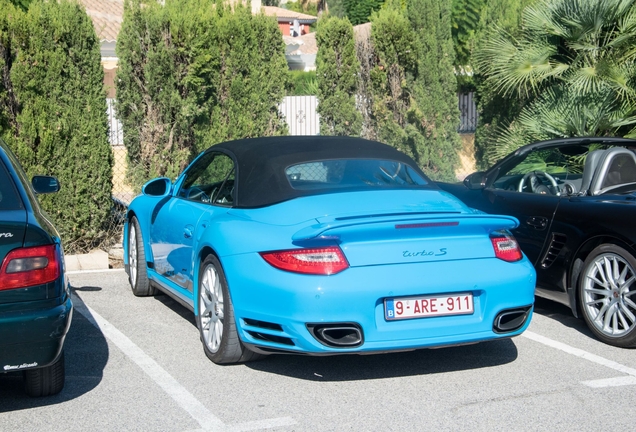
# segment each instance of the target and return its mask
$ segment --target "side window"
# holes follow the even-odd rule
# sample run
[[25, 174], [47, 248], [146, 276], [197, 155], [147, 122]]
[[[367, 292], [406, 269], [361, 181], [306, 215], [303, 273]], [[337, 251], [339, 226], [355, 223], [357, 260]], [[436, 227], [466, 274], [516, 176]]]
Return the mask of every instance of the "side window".
[[228, 156], [222, 153], [216, 153], [212, 152], [204, 155], [190, 167], [186, 173], [186, 177], [178, 193], [179, 197], [193, 201], [222, 205], [231, 206], [233, 202], [235, 170], [233, 160]]
[[522, 193], [531, 193], [547, 195], [573, 194], [573, 185], [581, 182], [581, 174], [572, 163], [571, 157], [562, 154], [558, 147], [530, 152], [524, 159], [502, 168], [491, 187], [495, 189], [514, 191]]
[[0, 162], [0, 210], [16, 210], [22, 208], [22, 202], [16, 190], [13, 182], [1, 161]]

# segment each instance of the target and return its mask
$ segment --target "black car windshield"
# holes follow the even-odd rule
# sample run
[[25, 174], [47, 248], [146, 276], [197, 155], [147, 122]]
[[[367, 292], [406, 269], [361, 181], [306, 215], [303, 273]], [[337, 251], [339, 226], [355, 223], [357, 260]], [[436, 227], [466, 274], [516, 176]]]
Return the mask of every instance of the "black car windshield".
[[408, 165], [401, 161], [366, 159], [334, 159], [308, 162], [292, 165], [286, 169], [285, 174], [292, 188], [299, 190], [355, 188], [372, 189], [385, 187], [396, 188], [411, 188], [417, 186], [428, 185], [427, 181]]

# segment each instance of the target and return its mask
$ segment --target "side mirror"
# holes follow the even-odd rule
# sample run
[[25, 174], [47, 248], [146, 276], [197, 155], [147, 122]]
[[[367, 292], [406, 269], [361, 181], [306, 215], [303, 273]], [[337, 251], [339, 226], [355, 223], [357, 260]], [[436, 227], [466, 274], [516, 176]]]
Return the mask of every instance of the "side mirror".
[[60, 184], [56, 177], [49, 176], [34, 176], [31, 181], [34, 191], [39, 194], [44, 194], [58, 192], [60, 189]]
[[170, 193], [172, 185], [171, 180], [165, 177], [162, 177], [151, 180], [144, 184], [142, 188], [142, 192], [144, 195], [161, 197], [166, 196]]
[[487, 178], [486, 177], [485, 172], [480, 171], [469, 175], [464, 179], [463, 183], [468, 189], [473, 190], [477, 190], [485, 188]]

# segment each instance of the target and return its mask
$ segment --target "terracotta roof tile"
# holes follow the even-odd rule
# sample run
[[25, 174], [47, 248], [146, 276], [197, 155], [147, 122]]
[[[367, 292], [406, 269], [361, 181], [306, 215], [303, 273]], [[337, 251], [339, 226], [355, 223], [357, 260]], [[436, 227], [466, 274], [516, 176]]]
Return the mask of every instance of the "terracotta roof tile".
[[268, 6], [262, 6], [263, 13], [267, 16], [275, 16], [281, 19], [287, 19], [291, 20], [295, 19], [302, 20], [311, 20], [316, 21], [318, 18], [314, 16], [293, 11], [278, 7]]
[[123, 6], [124, 0], [78, 0], [85, 8], [88, 15], [93, 22], [98, 38], [102, 41], [116, 41], [121, 25], [123, 18]]
[[289, 46], [290, 45], [298, 45], [298, 49], [288, 54], [292, 55], [311, 54], [316, 54], [318, 50], [315, 31], [314, 33], [309, 33], [301, 36], [295, 37], [287, 36], [283, 36], [284, 43]]
[[[78, 0], [85, 8], [88, 15], [93, 22], [98, 38], [102, 41], [106, 41], [111, 42], [116, 41], [123, 19], [123, 8], [124, 0]], [[316, 21], [317, 17], [277, 7], [265, 6], [261, 9], [266, 16], [273, 16], [291, 21], [295, 19], [303, 21]]]

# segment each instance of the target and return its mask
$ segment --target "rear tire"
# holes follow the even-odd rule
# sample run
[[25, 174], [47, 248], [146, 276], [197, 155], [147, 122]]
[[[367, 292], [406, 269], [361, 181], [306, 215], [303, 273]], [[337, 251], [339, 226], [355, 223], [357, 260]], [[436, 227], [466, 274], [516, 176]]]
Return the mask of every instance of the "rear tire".
[[204, 351], [207, 357], [216, 364], [229, 364], [240, 363], [257, 360], [263, 356], [248, 349], [241, 342], [237, 331], [233, 307], [224, 273], [220, 263], [214, 255], [208, 255], [201, 265], [199, 274], [198, 297], [198, 306], [199, 314], [195, 317], [199, 329]]
[[27, 370], [23, 371], [25, 391], [29, 397], [38, 397], [55, 395], [63, 389], [65, 381], [65, 368], [64, 353], [63, 350], [57, 360], [52, 364], [46, 367]]
[[580, 308], [586, 324], [598, 339], [610, 345], [627, 348], [636, 346], [636, 260], [627, 250], [612, 244], [603, 244], [594, 249], [585, 260], [579, 283], [579, 294]]
[[129, 279], [133, 294], [139, 297], [155, 295], [155, 288], [151, 286], [150, 282], [147, 275], [147, 270], [145, 254], [145, 249], [141, 230], [137, 218], [133, 216], [130, 220], [129, 224], [128, 243]]

